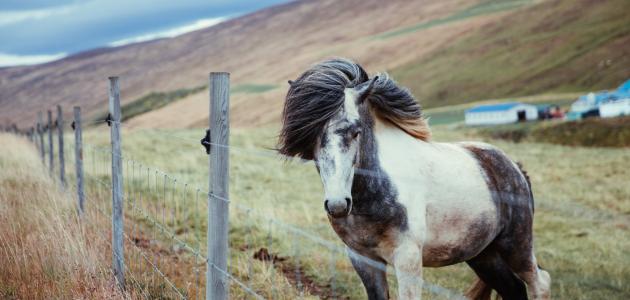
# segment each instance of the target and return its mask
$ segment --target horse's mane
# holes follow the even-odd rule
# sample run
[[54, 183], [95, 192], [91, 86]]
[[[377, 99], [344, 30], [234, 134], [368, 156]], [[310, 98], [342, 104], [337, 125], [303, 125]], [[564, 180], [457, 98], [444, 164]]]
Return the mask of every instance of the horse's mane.
[[431, 133], [425, 118], [422, 113], [421, 107], [408, 89], [400, 87], [387, 73], [379, 73], [372, 90], [366, 100], [371, 106], [376, 116], [380, 118], [388, 121], [415, 138], [425, 141], [430, 139]]
[[[367, 74], [361, 66], [351, 61], [337, 58], [325, 61], [315, 65], [302, 74], [299, 78], [290, 83], [283, 112], [283, 126], [279, 136], [279, 152], [284, 155], [300, 157], [304, 159], [313, 159], [313, 154], [318, 137], [325, 129], [327, 123], [343, 106], [345, 88], [350, 88], [365, 82], [369, 79]], [[429, 140], [430, 132], [422, 113], [420, 106], [407, 89], [399, 87], [387, 74], [379, 74], [367, 99], [376, 116], [392, 123], [412, 136], [424, 140]]]

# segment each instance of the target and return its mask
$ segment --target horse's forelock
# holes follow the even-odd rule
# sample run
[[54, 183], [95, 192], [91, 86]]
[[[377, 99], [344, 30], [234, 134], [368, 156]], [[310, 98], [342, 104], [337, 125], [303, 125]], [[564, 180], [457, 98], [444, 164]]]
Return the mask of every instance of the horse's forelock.
[[368, 75], [362, 67], [351, 61], [343, 59], [333, 59], [318, 64], [306, 71], [296, 80], [291, 83], [286, 98], [283, 114], [283, 126], [279, 138], [279, 145], [278, 149], [281, 154], [289, 156], [296, 156], [306, 159], [313, 159], [313, 154], [318, 137], [323, 133], [326, 124], [343, 106], [343, 97], [345, 87], [352, 87], [368, 80]]

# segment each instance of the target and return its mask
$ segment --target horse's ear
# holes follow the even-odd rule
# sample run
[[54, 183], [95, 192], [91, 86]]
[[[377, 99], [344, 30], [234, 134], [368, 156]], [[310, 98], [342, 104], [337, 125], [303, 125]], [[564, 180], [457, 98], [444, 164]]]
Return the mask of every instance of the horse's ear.
[[289, 80], [288, 79], [288, 84], [291, 86], [293, 86], [294, 82], [295, 81]]
[[374, 84], [379, 77], [375, 75], [372, 79], [359, 85], [355, 88], [357, 92], [357, 98], [356, 100], [359, 105], [363, 103], [367, 98], [370, 94], [374, 86]]

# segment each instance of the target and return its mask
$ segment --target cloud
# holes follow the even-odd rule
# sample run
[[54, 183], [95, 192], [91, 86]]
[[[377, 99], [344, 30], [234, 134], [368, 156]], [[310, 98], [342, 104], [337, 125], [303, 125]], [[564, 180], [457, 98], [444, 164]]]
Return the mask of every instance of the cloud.
[[15, 66], [30, 65], [44, 63], [60, 59], [66, 56], [68, 54], [62, 53], [55, 54], [49, 55], [14, 55], [10, 54], [0, 53], [0, 67], [11, 66]]
[[160, 38], [169, 38], [174, 37], [190, 32], [213, 26], [229, 18], [227, 17], [220, 17], [216, 18], [211, 18], [201, 19], [189, 24], [162, 31], [159, 31], [129, 38], [123, 39], [116, 41], [110, 43], [109, 46], [119, 46], [152, 40]]
[[73, 8], [72, 6], [64, 6], [60, 7], [40, 9], [26, 10], [4, 11], [0, 11], [0, 27], [8, 25], [15, 23], [26, 22], [32, 22], [49, 17], [53, 16], [58, 15], [68, 14], [72, 12]]
[[106, 46], [116, 42], [133, 39], [140, 36], [164, 32], [175, 28], [189, 25], [196, 20], [221, 18], [227, 16], [236, 16], [275, 4], [284, 2], [288, 0], [174, 0], [112, 0], [66, 1], [59, 5], [53, 6], [46, 0], [39, 0], [41, 6], [16, 8], [22, 1], [13, 0], [13, 6], [5, 5], [6, 9], [0, 10], [0, 52], [23, 55], [36, 55], [62, 53], [75, 53], [89, 49]]

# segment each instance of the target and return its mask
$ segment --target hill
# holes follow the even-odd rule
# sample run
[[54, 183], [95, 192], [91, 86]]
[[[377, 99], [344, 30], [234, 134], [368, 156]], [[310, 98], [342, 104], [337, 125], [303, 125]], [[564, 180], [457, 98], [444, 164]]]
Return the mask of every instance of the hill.
[[207, 92], [196, 89], [206, 84], [209, 71], [227, 71], [232, 73], [232, 119], [236, 126], [249, 126], [277, 122], [281, 108], [287, 79], [294, 78], [312, 63], [333, 56], [347, 56], [363, 64], [370, 72], [389, 71], [416, 94], [425, 107], [434, 107], [483, 99], [553, 92], [569, 92], [611, 88], [630, 76], [630, 22], [626, 17], [630, 9], [623, 0], [592, 1], [549, 0], [545, 1], [499, 0], [459, 0], [439, 1], [317, 0], [293, 2], [269, 8], [179, 37], [87, 52], [43, 65], [0, 69], [0, 123], [16, 123], [21, 126], [30, 126], [34, 121], [38, 110], [60, 103], [67, 107], [78, 104], [94, 116], [106, 110], [107, 76], [121, 75], [121, 94], [125, 104], [153, 93], [167, 93], [183, 90], [197, 91], [171, 104], [129, 120], [130, 126], [153, 127], [174, 127], [203, 125], [207, 114]]

